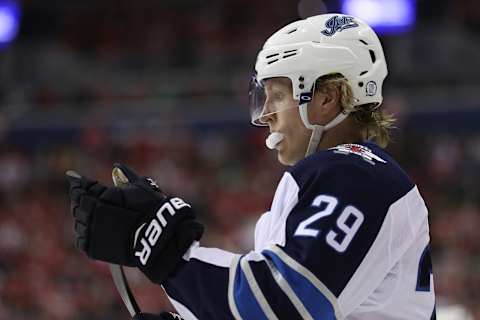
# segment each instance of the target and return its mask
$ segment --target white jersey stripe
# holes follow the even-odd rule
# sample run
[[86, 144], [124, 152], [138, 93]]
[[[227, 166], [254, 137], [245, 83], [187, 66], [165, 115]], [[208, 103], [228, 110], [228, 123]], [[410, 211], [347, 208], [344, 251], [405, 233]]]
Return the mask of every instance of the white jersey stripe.
[[274, 253], [289, 267], [300, 274], [308, 280], [315, 288], [321, 292], [331, 305], [334, 311], [336, 319], [344, 319], [344, 317], [340, 311], [336, 298], [324, 284], [311, 272], [292, 258], [287, 254], [279, 247], [275, 245], [272, 245], [267, 248]]
[[238, 267], [238, 263], [240, 259], [241, 255], [236, 255], [233, 259], [231, 263], [229, 275], [228, 294], [228, 299], [230, 310], [236, 320], [242, 320], [242, 319], [238, 310], [234, 297], [234, 287], [235, 277]]
[[229, 268], [233, 259], [236, 254], [220, 249], [216, 248], [200, 247], [199, 242], [195, 241], [191, 246], [188, 251], [184, 254], [183, 259], [188, 260], [192, 259], [196, 259], [206, 263], [221, 267]]
[[275, 268], [271, 262], [267, 260], [265, 261], [271, 272], [274, 279], [281, 289], [287, 296], [290, 300], [303, 319], [310, 320], [314, 320], [312, 316], [308, 312], [304, 305], [294, 292], [293, 290], [286, 280], [279, 271], [275, 269]]
[[271, 308], [259, 286], [255, 278], [251, 268], [247, 259], [241, 259], [240, 264], [242, 272], [243, 271], [252, 291], [260, 306], [268, 319], [274, 320], [278, 320], [278, 318], [275, 314]]

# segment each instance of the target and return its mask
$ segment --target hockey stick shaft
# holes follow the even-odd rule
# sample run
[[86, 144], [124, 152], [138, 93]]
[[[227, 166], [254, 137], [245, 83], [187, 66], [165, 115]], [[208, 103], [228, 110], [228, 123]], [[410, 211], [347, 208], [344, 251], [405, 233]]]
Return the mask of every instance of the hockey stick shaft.
[[121, 297], [132, 318], [137, 314], [141, 312], [139, 307], [133, 295], [133, 294], [128, 285], [122, 266], [114, 264], [109, 263], [109, 267], [113, 280], [118, 292]]
[[[141, 312], [139, 307], [128, 284], [123, 268], [119, 265], [109, 263], [109, 268], [115, 285], [122, 299], [132, 318], [137, 314]], [[127, 178], [120, 169], [114, 168], [112, 172], [112, 179], [115, 186], [120, 187], [128, 182]]]

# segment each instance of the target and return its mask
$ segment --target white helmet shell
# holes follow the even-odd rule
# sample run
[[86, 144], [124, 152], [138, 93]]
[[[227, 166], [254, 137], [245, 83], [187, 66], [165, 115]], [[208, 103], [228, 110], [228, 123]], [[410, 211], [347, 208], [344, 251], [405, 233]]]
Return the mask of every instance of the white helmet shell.
[[316, 80], [322, 76], [334, 73], [340, 73], [346, 78], [352, 89], [356, 105], [373, 103], [380, 105], [382, 101], [382, 86], [387, 73], [387, 68], [383, 51], [380, 41], [375, 33], [366, 23], [354, 17], [341, 14], [324, 14], [297, 21], [284, 27], [272, 35], [265, 43], [257, 58], [256, 65], [256, 80], [260, 82], [268, 78], [279, 77], [287, 77], [291, 79], [294, 99], [300, 100], [300, 95], [311, 91]]

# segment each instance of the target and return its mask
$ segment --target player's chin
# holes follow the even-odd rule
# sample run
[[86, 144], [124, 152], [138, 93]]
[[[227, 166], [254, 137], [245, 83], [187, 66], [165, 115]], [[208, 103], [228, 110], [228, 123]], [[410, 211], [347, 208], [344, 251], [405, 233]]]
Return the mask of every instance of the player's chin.
[[288, 141], [283, 140], [282, 142], [277, 149], [277, 158], [279, 162], [283, 165], [287, 166], [291, 166], [295, 165], [298, 161], [302, 160], [305, 156], [305, 151], [304, 151], [300, 148], [289, 148], [289, 146]]
[[279, 148], [281, 149], [277, 150], [277, 158], [279, 162], [283, 165], [288, 166], [294, 165], [296, 162], [291, 155], [292, 154], [289, 154], [285, 148]]
[[277, 154], [277, 158], [280, 164], [287, 166], [288, 164], [285, 159], [281, 154], [279, 151]]

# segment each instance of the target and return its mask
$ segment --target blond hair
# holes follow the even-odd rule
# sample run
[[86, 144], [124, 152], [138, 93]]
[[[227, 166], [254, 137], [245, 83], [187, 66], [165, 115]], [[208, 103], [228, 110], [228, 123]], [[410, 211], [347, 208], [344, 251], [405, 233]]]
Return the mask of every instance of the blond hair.
[[323, 76], [318, 79], [315, 84], [315, 89], [323, 92], [326, 87], [333, 86], [339, 88], [341, 97], [340, 98], [340, 102], [343, 112], [349, 113], [350, 115], [360, 127], [362, 131], [362, 135], [368, 140], [373, 139], [382, 147], [386, 147], [391, 139], [390, 132], [394, 127], [395, 118], [390, 114], [385, 113], [379, 106], [379, 104], [374, 103], [359, 105], [355, 105], [355, 101], [351, 87], [345, 78], [340, 73], [336, 73]]

